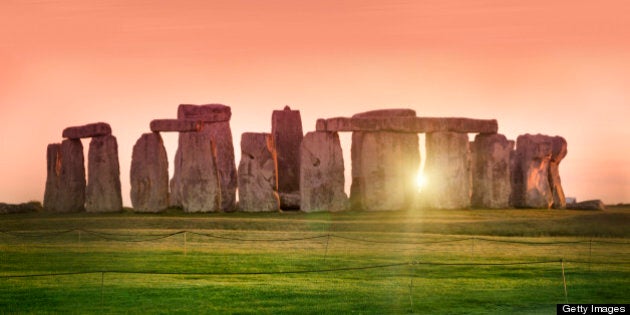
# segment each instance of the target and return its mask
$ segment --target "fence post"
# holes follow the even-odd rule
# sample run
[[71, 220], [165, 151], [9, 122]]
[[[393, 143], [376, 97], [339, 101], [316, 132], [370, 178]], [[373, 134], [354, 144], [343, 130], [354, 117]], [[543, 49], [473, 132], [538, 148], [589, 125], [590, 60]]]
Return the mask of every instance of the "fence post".
[[187, 231], [184, 231], [184, 256], [188, 255], [187, 254]]
[[472, 237], [471, 242], [471, 258], [474, 258], [474, 249], [475, 241], [475, 237]]
[[103, 301], [104, 301], [103, 297], [104, 285], [104, 271], [101, 271], [101, 290], [100, 295], [101, 299], [101, 309], [103, 309]]
[[565, 272], [564, 264], [564, 260], [562, 257], [561, 261], [562, 273], [564, 289], [565, 299], [566, 304], [568, 304], [568, 297], [566, 281]]
[[413, 281], [414, 275], [413, 270], [414, 272], [413, 263], [410, 263], [410, 278], [409, 289], [410, 307], [410, 312], [412, 313], [414, 312], [413, 301]]
[[589, 273], [591, 270], [592, 253], [592, 238], [591, 236], [589, 243]]
[[328, 249], [330, 238], [330, 234], [327, 234], [325, 249], [324, 262], [326, 262]]

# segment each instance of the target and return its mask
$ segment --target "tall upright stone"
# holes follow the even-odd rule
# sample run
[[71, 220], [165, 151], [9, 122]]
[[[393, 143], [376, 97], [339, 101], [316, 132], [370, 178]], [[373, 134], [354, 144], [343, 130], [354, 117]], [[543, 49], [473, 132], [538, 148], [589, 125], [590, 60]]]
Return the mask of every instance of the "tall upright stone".
[[511, 181], [510, 157], [514, 146], [514, 141], [509, 141], [504, 135], [498, 134], [479, 134], [475, 137], [475, 141], [471, 143], [472, 161], [472, 194], [471, 203], [473, 207], [480, 208], [504, 209], [510, 207]]
[[203, 132], [183, 132], [179, 134], [179, 144], [175, 159], [174, 174], [171, 184], [171, 195], [174, 199], [176, 205], [180, 206], [187, 212], [215, 212], [221, 210], [221, 190], [219, 174], [217, 170], [216, 155], [216, 148], [209, 133]]
[[84, 211], [86, 183], [83, 149], [81, 141], [77, 139], [68, 139], [59, 144], [50, 144], [47, 149], [47, 176], [44, 200], [44, 210], [52, 212], [75, 212]]
[[[198, 134], [203, 134], [204, 136], [197, 135], [193, 132], [180, 133], [179, 146], [175, 158], [175, 164], [174, 175], [171, 181], [171, 204], [177, 206], [183, 206], [184, 201], [180, 198], [183, 192], [180, 182], [184, 179], [180, 176], [182, 172], [179, 167], [184, 164], [181, 160], [185, 154], [188, 158], [197, 153], [189, 152], [195, 147], [183, 147], [182, 140], [186, 143], [195, 142], [206, 139], [214, 149], [205, 151], [214, 155], [212, 159], [216, 165], [215, 172], [219, 181], [218, 192], [219, 210], [228, 212], [234, 210], [236, 199], [237, 176], [232, 135], [229, 122], [231, 115], [231, 108], [222, 104], [193, 105], [183, 104], [178, 107], [178, 119], [198, 121], [204, 123]], [[199, 163], [205, 163], [208, 158], [204, 157]], [[195, 163], [189, 160], [185, 163]], [[214, 208], [209, 206], [205, 208]]]
[[553, 204], [553, 195], [549, 179], [550, 177], [549, 171], [554, 149], [553, 138], [548, 136], [538, 134], [534, 135], [527, 134], [517, 137], [516, 150], [514, 155], [512, 183], [512, 192], [511, 199], [513, 206], [521, 208], [550, 208]]
[[549, 167], [549, 179], [552, 192], [553, 200], [552, 207], [556, 209], [566, 209], [566, 201], [563, 189], [561, 184], [561, 180], [559, 172], [559, 165], [560, 163], [568, 153], [567, 148], [567, 142], [563, 137], [557, 136], [552, 138], [552, 154]]
[[87, 212], [114, 212], [122, 210], [122, 202], [119, 164], [117, 142], [115, 137], [111, 135], [92, 137], [88, 153], [88, 176], [86, 194], [86, 203], [85, 207]]
[[278, 170], [278, 189], [282, 209], [299, 209], [300, 204], [299, 200], [300, 190], [300, 158], [299, 151], [300, 145], [303, 139], [303, 133], [301, 117], [299, 110], [291, 110], [290, 106], [285, 106], [283, 110], [274, 110], [272, 114], [272, 135], [274, 143], [276, 147]]
[[[417, 193], [415, 182], [420, 162], [419, 142], [418, 135], [414, 133], [400, 133], [388, 131], [368, 132], [361, 131], [352, 133], [352, 145], [351, 149], [352, 163], [352, 181], [350, 201], [353, 209], [374, 210], [397, 210], [406, 209], [414, 200]], [[356, 114], [352, 118], [363, 118], [412, 117], [416, 115], [415, 111], [408, 109], [393, 109], [391, 110], [379, 110]]]
[[302, 142], [300, 150], [301, 164], [300, 174], [301, 210], [306, 212], [323, 211], [339, 211], [347, 209], [348, 205], [348, 198], [344, 191], [344, 167], [342, 150], [338, 134], [335, 132], [320, 131], [307, 133]]
[[133, 148], [130, 176], [131, 190], [130, 196], [134, 210], [138, 212], [158, 212], [168, 207], [168, 196], [169, 192], [168, 181], [168, 162], [167, 155], [162, 138], [159, 133], [144, 133], [137, 141]]
[[469, 146], [468, 135], [464, 133], [452, 132], [435, 132], [426, 134], [426, 154], [427, 154], [424, 173], [429, 183], [422, 193], [424, 201], [428, 207], [439, 209], [464, 209], [470, 207], [472, 189], [471, 176], [471, 158]]
[[269, 133], [243, 133], [241, 139], [241, 159], [238, 170], [238, 178], [239, 210], [247, 212], [259, 212], [280, 211], [280, 203], [277, 191], [277, 180], [276, 155], [272, 137]]

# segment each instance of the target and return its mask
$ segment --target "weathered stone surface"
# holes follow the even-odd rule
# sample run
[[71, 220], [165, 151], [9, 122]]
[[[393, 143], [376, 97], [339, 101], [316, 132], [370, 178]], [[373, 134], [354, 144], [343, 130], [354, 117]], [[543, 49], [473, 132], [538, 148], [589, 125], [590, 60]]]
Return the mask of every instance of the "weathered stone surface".
[[102, 136], [111, 135], [112, 131], [110, 125], [102, 122], [98, 122], [81, 126], [70, 127], [63, 129], [62, 136], [65, 138], [74, 139], [95, 137]]
[[81, 141], [77, 139], [68, 139], [59, 144], [50, 144], [47, 149], [47, 176], [44, 200], [44, 210], [52, 212], [74, 212], [83, 211], [85, 202], [86, 192], [86, 184], [83, 147]]
[[0, 214], [9, 214], [20, 213], [41, 212], [43, 209], [42, 204], [38, 202], [27, 202], [29, 203], [13, 204], [0, 203]]
[[150, 127], [151, 131], [156, 132], [187, 132], [200, 131], [202, 127], [203, 123], [202, 121], [186, 120], [178, 119], [158, 119], [150, 121]]
[[[228, 106], [216, 104], [198, 106], [194, 105], [181, 105], [178, 109], [178, 119], [189, 119], [205, 121], [201, 131], [197, 134], [204, 134], [203, 138], [207, 140], [213, 149], [206, 152], [214, 154], [212, 158], [215, 164], [215, 168], [219, 181], [218, 191], [219, 195], [217, 199], [220, 205], [219, 209], [211, 211], [221, 210], [227, 212], [234, 211], [236, 200], [237, 176], [232, 135], [229, 122], [231, 111]], [[191, 139], [195, 138], [194, 142], [202, 141], [195, 136], [183, 135], [180, 133], [179, 140], [180, 138], [179, 146], [175, 157], [174, 174], [171, 184], [171, 205], [176, 206], [184, 206], [181, 198], [183, 190], [179, 186], [179, 182], [183, 180], [182, 173], [179, 167], [184, 165], [181, 160], [183, 155], [191, 157], [200, 155], [195, 153], [191, 155], [191, 153], [182, 154], [181, 150], [192, 151], [196, 149], [193, 147], [183, 148], [182, 139], [184, 139], [185, 143], [189, 143]], [[209, 122], [214, 114], [226, 116], [226, 120], [215, 122]], [[214, 207], [208, 206], [202, 209], [214, 209]], [[185, 163], [194, 163], [192, 160]], [[204, 157], [204, 162], [208, 159]], [[201, 161], [198, 163], [205, 163]]]
[[588, 201], [577, 202], [579, 203], [567, 204], [566, 207], [567, 209], [576, 210], [605, 210], [605, 204], [600, 200], [586, 200]]
[[471, 146], [472, 160], [472, 194], [471, 203], [473, 207], [502, 209], [510, 207], [511, 181], [511, 176], [510, 159], [514, 146], [514, 142], [507, 140], [505, 136], [500, 134], [478, 134]]
[[[351, 149], [352, 163], [352, 169], [351, 204], [353, 209], [374, 210], [395, 210], [406, 209], [413, 201], [417, 192], [415, 180], [420, 162], [419, 144], [417, 134], [409, 134], [383, 131], [378, 132], [353, 132]], [[397, 115], [415, 116], [415, 111], [404, 109], [402, 110], [382, 110], [362, 113], [352, 116], [354, 118], [387, 117]]]
[[415, 133], [423, 133], [444, 132], [449, 131], [463, 133], [496, 133], [498, 129], [498, 124], [496, 120], [486, 120], [463, 118], [442, 118], [422, 117], [396, 116], [394, 117], [354, 117], [350, 118], [342, 117], [318, 120], [316, 126], [316, 131], [385, 131]]
[[[277, 154], [278, 176], [278, 192], [280, 193], [281, 209], [296, 209], [294, 204], [283, 198], [283, 194], [295, 194], [299, 195], [300, 186], [300, 179], [299, 150], [303, 137], [301, 117], [299, 110], [291, 110], [288, 105], [282, 111], [278, 110], [273, 111], [272, 116], [272, 135]], [[299, 208], [299, 201], [297, 205]]]
[[301, 200], [300, 201], [301, 196], [299, 191], [295, 192], [287, 193], [278, 193], [280, 198], [281, 204], [281, 209], [286, 210], [299, 210], [300, 206]]
[[567, 154], [567, 143], [565, 139], [561, 137], [557, 136], [552, 138], [552, 154], [549, 167], [549, 178], [553, 199], [553, 203], [552, 207], [556, 209], [562, 209], [566, 208], [566, 200], [563, 189], [561, 184], [561, 180], [559, 172], [559, 165], [562, 160]]
[[201, 121], [205, 123], [220, 122], [226, 122], [230, 120], [231, 116], [231, 108], [228, 106], [220, 104], [194, 105], [188, 104], [181, 104], [178, 108], [178, 119]]
[[122, 203], [119, 162], [118, 157], [118, 150], [116, 138], [110, 135], [91, 138], [88, 156], [88, 180], [86, 192], [86, 202], [85, 207], [87, 212], [114, 212], [122, 210]]
[[220, 211], [221, 199], [221, 191], [215, 156], [216, 149], [208, 133], [199, 132], [179, 133], [179, 145], [175, 161], [175, 171], [173, 179], [171, 183], [171, 197], [177, 199], [177, 205], [181, 206], [186, 212], [213, 212]]
[[301, 159], [300, 180], [301, 204], [300, 209], [305, 212], [322, 211], [339, 211], [344, 210], [349, 206], [347, 196], [344, 191], [344, 168], [342, 150], [338, 134], [334, 132], [308, 132], [304, 138], [301, 145], [300, 152]]
[[169, 185], [168, 180], [168, 163], [167, 154], [161, 137], [159, 133], [144, 133], [138, 140], [133, 148], [130, 176], [131, 190], [130, 196], [134, 210], [138, 212], [158, 212], [167, 208], [168, 204]]
[[280, 203], [277, 191], [277, 185], [275, 151], [271, 134], [265, 133], [243, 133], [241, 137], [241, 159], [238, 170], [238, 178], [239, 210], [247, 212], [257, 212], [280, 211]]
[[511, 202], [515, 207], [524, 208], [542, 208], [546, 209], [551, 207], [553, 203], [553, 195], [549, 181], [549, 171], [551, 159], [553, 152], [553, 138], [545, 135], [533, 135], [527, 134], [518, 136], [514, 156], [512, 175], [512, 189]]
[[427, 155], [424, 174], [427, 179], [428, 183], [427, 187], [423, 190], [423, 198], [427, 206], [431, 208], [442, 209], [464, 209], [470, 207], [472, 190], [471, 167], [471, 157], [468, 138], [467, 134], [455, 132], [434, 132], [426, 135], [426, 153]]

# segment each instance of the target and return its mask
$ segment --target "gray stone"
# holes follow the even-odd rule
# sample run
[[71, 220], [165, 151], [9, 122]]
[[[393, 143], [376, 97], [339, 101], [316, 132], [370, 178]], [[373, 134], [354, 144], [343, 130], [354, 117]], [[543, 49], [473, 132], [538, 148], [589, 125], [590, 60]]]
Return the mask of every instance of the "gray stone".
[[18, 204], [14, 204], [0, 203], [0, 214], [9, 214], [22, 213], [41, 212], [43, 209], [41, 203], [35, 201], [33, 202], [24, 203]]
[[221, 210], [221, 190], [216, 161], [215, 154], [216, 149], [211, 139], [211, 135], [204, 132], [188, 132], [179, 134], [179, 144], [175, 159], [174, 174], [171, 184], [171, 193], [172, 205], [180, 206], [187, 212], [215, 212]]
[[[450, 131], [464, 133], [496, 133], [498, 129], [498, 124], [496, 120], [486, 120], [463, 118], [445, 118], [417, 117], [413, 116], [373, 117], [339, 117], [327, 119], [321, 119], [317, 120], [316, 127], [316, 131], [386, 131], [412, 133], [429, 133]], [[398, 109], [397, 115], [404, 114], [404, 111]]]
[[187, 132], [200, 131], [202, 127], [203, 123], [202, 121], [186, 120], [174, 119], [158, 119], [150, 121], [150, 127], [151, 131], [156, 132]]
[[47, 149], [47, 176], [44, 200], [44, 210], [52, 212], [75, 212], [84, 211], [86, 184], [83, 148], [81, 141], [77, 139], [68, 139], [59, 144], [50, 144]]
[[[417, 134], [382, 131], [376, 132], [364, 132], [353, 132], [351, 149], [352, 163], [352, 182], [350, 199], [352, 208], [366, 210], [396, 210], [407, 209], [413, 202], [417, 193], [417, 188], [415, 181], [420, 163], [419, 142]], [[415, 111], [406, 109], [393, 109], [373, 111], [357, 114], [352, 118], [390, 117], [395, 116], [415, 116]]]
[[158, 212], [168, 208], [168, 202], [169, 187], [168, 176], [168, 163], [167, 154], [161, 137], [159, 133], [144, 133], [138, 140], [133, 148], [130, 176], [131, 190], [130, 196], [134, 210], [138, 212]]
[[220, 104], [195, 105], [187, 104], [181, 104], [178, 108], [178, 119], [183, 119], [190, 120], [201, 121], [205, 123], [222, 122], [230, 121], [231, 117], [231, 107]]
[[568, 204], [566, 206], [567, 209], [576, 210], [605, 210], [605, 204], [600, 200], [586, 200], [588, 201], [583, 201], [578, 203]]
[[280, 211], [280, 203], [277, 191], [277, 175], [275, 155], [275, 151], [271, 135], [267, 133], [243, 133], [241, 139], [241, 159], [238, 170], [238, 178], [239, 210], [247, 212], [259, 212]]
[[549, 178], [553, 199], [553, 203], [552, 207], [556, 209], [562, 209], [566, 208], [567, 203], [561, 183], [561, 180], [559, 172], [559, 165], [562, 160], [567, 154], [567, 143], [565, 139], [561, 137], [557, 136], [552, 138], [552, 154], [549, 166]]
[[90, 143], [88, 155], [88, 180], [86, 192], [86, 202], [85, 207], [87, 212], [116, 212], [122, 210], [122, 202], [117, 142], [115, 137], [111, 135], [103, 136], [93, 137]]
[[473, 207], [480, 208], [504, 209], [510, 207], [511, 181], [510, 157], [514, 147], [514, 141], [507, 140], [505, 136], [500, 134], [478, 134], [471, 146], [472, 158], [472, 194], [471, 203]]
[[469, 208], [471, 203], [472, 184], [471, 171], [471, 157], [468, 138], [467, 134], [455, 132], [434, 132], [426, 135], [426, 153], [427, 155], [424, 174], [427, 179], [428, 183], [427, 187], [422, 191], [423, 198], [427, 206], [431, 208], [442, 209], [462, 209]]
[[[299, 195], [300, 186], [300, 169], [299, 160], [300, 162], [299, 150], [303, 137], [301, 117], [299, 110], [291, 110], [288, 105], [282, 111], [278, 110], [273, 111], [272, 116], [272, 134], [277, 154], [278, 176], [278, 192], [280, 193], [281, 209], [295, 209], [296, 205], [282, 197], [286, 194], [295, 194]], [[299, 201], [296, 206], [299, 207]]]
[[524, 208], [541, 208], [546, 209], [551, 207], [553, 203], [553, 195], [549, 181], [549, 171], [553, 148], [553, 141], [552, 137], [538, 134], [534, 135], [527, 134], [518, 136], [514, 156], [512, 175], [512, 187], [511, 202], [515, 207]]
[[62, 135], [65, 138], [74, 139], [95, 137], [111, 135], [112, 131], [110, 125], [102, 122], [98, 122], [81, 126], [69, 127], [63, 130]]
[[339, 138], [337, 132], [309, 132], [303, 139], [300, 150], [301, 161], [300, 178], [301, 205], [300, 209], [305, 212], [322, 211], [338, 211], [345, 210], [349, 206], [347, 196], [344, 191], [344, 168], [342, 151]]

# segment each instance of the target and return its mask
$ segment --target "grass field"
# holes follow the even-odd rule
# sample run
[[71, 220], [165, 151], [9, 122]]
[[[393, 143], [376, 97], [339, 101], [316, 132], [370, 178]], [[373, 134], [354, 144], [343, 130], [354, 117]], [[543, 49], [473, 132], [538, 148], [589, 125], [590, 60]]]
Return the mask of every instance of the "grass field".
[[556, 303], [629, 303], [627, 291], [630, 285], [630, 208], [619, 207], [600, 212], [557, 210], [481, 210], [386, 212], [231, 214], [184, 214], [175, 210], [160, 214], [37, 214], [4, 215], [0, 219], [0, 313], [142, 313], [327, 314], [349, 313], [366, 314], [554, 314]]

